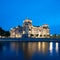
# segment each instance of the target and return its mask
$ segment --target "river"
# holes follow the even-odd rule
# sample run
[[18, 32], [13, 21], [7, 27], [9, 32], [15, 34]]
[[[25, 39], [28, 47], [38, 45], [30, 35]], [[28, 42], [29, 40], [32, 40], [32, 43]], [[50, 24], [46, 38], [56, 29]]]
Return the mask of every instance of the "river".
[[3, 42], [4, 41], [1, 42], [0, 40], [0, 60], [60, 60], [60, 43], [58, 42], [7, 42], [9, 41]]

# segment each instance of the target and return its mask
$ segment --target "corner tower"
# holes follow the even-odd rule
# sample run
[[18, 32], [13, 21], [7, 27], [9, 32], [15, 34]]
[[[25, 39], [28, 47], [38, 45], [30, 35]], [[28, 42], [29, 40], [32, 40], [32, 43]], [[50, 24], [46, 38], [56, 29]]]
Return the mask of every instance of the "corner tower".
[[25, 19], [23, 22], [23, 32], [24, 30], [23, 34], [30, 35], [31, 33], [32, 24], [32, 20], [30, 19]]

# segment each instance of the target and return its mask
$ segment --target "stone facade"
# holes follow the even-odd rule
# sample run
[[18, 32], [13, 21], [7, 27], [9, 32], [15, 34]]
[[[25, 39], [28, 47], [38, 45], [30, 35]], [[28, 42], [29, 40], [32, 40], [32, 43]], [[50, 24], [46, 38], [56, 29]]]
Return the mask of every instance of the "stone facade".
[[14, 37], [18, 38], [23, 37], [27, 38], [26, 37], [39, 38], [49, 38], [50, 33], [49, 30], [49, 26], [46, 24], [45, 24], [41, 26], [33, 26], [32, 24], [32, 20], [28, 19], [27, 19], [23, 21], [23, 26], [19, 26], [15, 28], [12, 28], [10, 31], [10, 37], [16, 38]]

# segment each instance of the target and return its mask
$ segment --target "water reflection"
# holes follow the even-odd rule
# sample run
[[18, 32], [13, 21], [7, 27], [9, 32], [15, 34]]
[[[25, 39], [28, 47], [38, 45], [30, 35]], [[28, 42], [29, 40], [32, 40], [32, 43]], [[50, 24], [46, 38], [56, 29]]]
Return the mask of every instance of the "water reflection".
[[58, 54], [58, 42], [56, 42], [56, 51]]
[[19, 50], [21, 50], [25, 53], [24, 54], [26, 60], [31, 58], [34, 53], [36, 52], [37, 53], [41, 53], [45, 54], [49, 52], [48, 51], [49, 43], [45, 42], [22, 42], [24, 43], [16, 42], [12, 42], [11, 41], [10, 46], [11, 51], [15, 51], [17, 56], [19, 54]]
[[46, 54], [48, 51], [49, 43], [45, 42], [38, 42], [38, 51], [39, 51], [44, 54]]
[[51, 42], [50, 41], [49, 46], [50, 53], [52, 53], [53, 49], [53, 42]]
[[37, 43], [35, 41], [34, 43], [30, 42], [28, 44], [28, 49], [27, 47], [29, 55], [33, 54], [37, 49]]
[[[49, 50], [52, 55], [53, 52], [53, 47], [55, 51], [56, 49], [56, 53], [58, 53], [58, 43], [56, 42], [57, 43], [49, 42], [28, 42], [30, 43], [26, 42], [21, 43], [19, 42], [11, 42], [10, 46], [11, 50], [15, 50], [17, 53], [19, 49], [21, 49], [27, 54], [30, 56], [35, 52], [44, 53], [42, 54], [47, 54]], [[54, 44], [55, 46], [56, 47], [53, 46]]]
[[41, 43], [41, 42], [38, 42], [38, 51], [41, 51], [41, 46], [42, 48]]
[[[16, 53], [16, 56], [20, 56], [20, 54], [22, 54], [24, 55], [24, 57], [21, 55], [22, 57], [26, 59], [27, 60], [31, 59], [31, 58], [34, 54], [39, 53], [41, 57], [41, 53], [43, 55], [48, 55], [48, 53], [53, 54], [55, 51], [58, 55], [59, 49], [59, 43], [57, 42], [10, 42], [8, 46], [8, 43], [6, 46], [5, 44], [7, 43], [4, 43], [4, 46], [3, 43], [1, 43], [0, 50], [3, 49], [2, 52], [2, 53], [6, 55], [7, 51], [11, 53], [14, 53], [12, 52]], [[3, 53], [4, 52], [6, 53]], [[8, 52], [8, 54], [9, 54], [9, 53]]]
[[50, 42], [49, 45], [50, 54], [57, 53], [58, 54], [59, 47], [58, 44], [59, 46], [58, 42]]

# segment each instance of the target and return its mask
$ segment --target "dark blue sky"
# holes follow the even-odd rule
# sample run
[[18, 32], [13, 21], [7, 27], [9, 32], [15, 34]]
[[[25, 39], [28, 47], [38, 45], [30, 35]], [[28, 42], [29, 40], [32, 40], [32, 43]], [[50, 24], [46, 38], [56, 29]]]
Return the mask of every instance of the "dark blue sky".
[[22, 25], [23, 20], [27, 17], [31, 19], [32, 19], [33, 23], [33, 25], [40, 25], [45, 24], [49, 24], [50, 28], [50, 31], [51, 33], [55, 33], [60, 34], [60, 27], [59, 29], [60, 25], [60, 0], [0, 0], [0, 27], [1, 27], [6, 30], [10, 30], [11, 27], [14, 27], [18, 25]]

